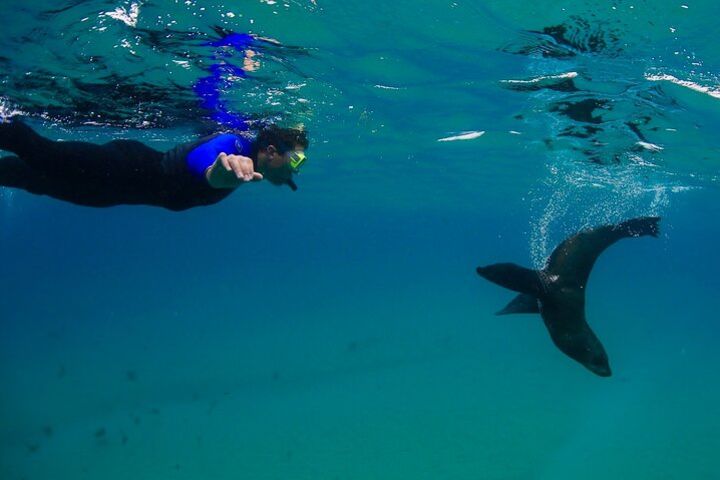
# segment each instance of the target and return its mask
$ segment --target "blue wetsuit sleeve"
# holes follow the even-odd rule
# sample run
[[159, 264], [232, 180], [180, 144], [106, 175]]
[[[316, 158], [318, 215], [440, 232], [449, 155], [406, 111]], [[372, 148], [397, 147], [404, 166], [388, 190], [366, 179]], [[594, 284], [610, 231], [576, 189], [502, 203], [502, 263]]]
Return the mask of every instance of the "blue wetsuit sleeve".
[[[193, 176], [204, 179], [207, 168], [212, 165], [220, 153], [233, 154], [243, 153], [238, 150], [237, 144], [240, 139], [237, 135], [231, 134], [221, 134], [196, 147], [187, 154], [186, 161], [188, 169]], [[245, 145], [241, 141], [240, 145]]]

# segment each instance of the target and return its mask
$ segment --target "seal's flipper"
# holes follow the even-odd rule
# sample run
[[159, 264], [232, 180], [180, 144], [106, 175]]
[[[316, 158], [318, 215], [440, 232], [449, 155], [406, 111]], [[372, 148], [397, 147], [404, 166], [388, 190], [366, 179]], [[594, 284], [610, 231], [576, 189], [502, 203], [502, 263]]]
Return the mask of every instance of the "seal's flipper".
[[649, 235], [658, 237], [660, 217], [642, 217], [629, 220], [616, 225], [608, 225], [582, 231], [562, 242], [552, 253], [543, 272], [548, 275], [556, 276], [560, 284], [584, 287], [594, 264], [600, 254], [611, 245], [621, 239]]
[[659, 237], [659, 225], [660, 217], [640, 217], [623, 222], [618, 224], [616, 228], [625, 232], [627, 236], [636, 237], [649, 235], [655, 237]]
[[538, 298], [532, 295], [524, 294], [521, 293], [512, 300], [501, 310], [495, 313], [497, 315], [520, 314], [540, 314]]
[[499, 285], [514, 291], [530, 295], [537, 297], [543, 290], [543, 286], [540, 277], [540, 272], [522, 267], [511, 263], [500, 263], [482, 267], [477, 267], [476, 271], [479, 275], [488, 280]]

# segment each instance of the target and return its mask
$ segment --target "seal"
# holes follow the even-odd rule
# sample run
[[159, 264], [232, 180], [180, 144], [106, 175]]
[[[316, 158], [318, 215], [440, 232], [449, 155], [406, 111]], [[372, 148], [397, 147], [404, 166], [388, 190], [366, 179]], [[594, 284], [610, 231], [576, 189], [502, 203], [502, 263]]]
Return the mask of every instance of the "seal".
[[568, 238], [555, 248], [542, 270], [532, 270], [510, 263], [501, 263], [477, 268], [477, 273], [487, 280], [519, 293], [506, 307], [499, 311], [497, 315], [528, 313], [540, 313], [552, 340], [561, 351], [597, 375], [604, 377], [612, 376], [607, 354], [602, 344], [585, 320], [585, 289], [591, 271], [599, 255], [612, 244], [624, 238], [634, 238], [648, 235], [658, 237], [660, 217], [640, 217], [617, 224], [602, 226], [582, 231]]

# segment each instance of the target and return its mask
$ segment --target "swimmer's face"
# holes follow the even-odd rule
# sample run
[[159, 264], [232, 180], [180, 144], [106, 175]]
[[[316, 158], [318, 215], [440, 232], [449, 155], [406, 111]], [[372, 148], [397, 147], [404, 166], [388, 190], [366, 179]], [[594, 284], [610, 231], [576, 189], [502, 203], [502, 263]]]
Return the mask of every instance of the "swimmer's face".
[[296, 145], [294, 150], [282, 153], [274, 146], [270, 145], [264, 150], [263, 173], [264, 177], [273, 184], [280, 185], [286, 184], [288, 180], [292, 178], [292, 171], [290, 167], [290, 155], [294, 152], [304, 152], [304, 148], [300, 145]]

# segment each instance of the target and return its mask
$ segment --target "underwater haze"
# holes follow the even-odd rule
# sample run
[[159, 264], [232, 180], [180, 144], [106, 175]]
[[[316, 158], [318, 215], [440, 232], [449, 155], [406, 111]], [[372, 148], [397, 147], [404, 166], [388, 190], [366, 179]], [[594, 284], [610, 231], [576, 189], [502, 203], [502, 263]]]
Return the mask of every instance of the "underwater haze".
[[[718, 318], [720, 209], [720, 5], [710, 0], [565, 1], [253, 0], [225, 3], [209, 0], [0, 0], [0, 13], [5, 20], [0, 48], [0, 114], [18, 116], [49, 138], [98, 142], [130, 137], [161, 150], [226, 127], [192, 89], [218, 62], [243, 66], [241, 54], [209, 45], [233, 32], [248, 32], [279, 41], [259, 47], [247, 75], [224, 75], [218, 83], [222, 108], [232, 116], [305, 127], [311, 140], [296, 192], [264, 182], [243, 186], [218, 205], [177, 212], [143, 206], [83, 207], [3, 187], [0, 193], [0, 480], [128, 479], [489, 480], [720, 479], [720, 326]], [[661, 216], [661, 235], [620, 241], [599, 257], [587, 286], [587, 320], [606, 348], [614, 375], [602, 379], [560, 353], [538, 315], [495, 316], [514, 294], [477, 276], [475, 267], [505, 261], [540, 269], [555, 245], [578, 230], [642, 216]]]

